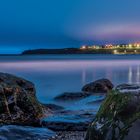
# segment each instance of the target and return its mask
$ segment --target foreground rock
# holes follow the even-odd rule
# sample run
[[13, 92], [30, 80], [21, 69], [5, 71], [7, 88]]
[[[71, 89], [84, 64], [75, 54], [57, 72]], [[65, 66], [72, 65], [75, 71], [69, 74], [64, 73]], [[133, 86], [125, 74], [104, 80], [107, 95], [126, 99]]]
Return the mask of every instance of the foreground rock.
[[87, 97], [91, 95], [90, 93], [81, 92], [77, 92], [73, 93], [74, 92], [70, 93], [72, 92], [66, 92], [62, 94], [56, 97], [55, 96], [55, 100], [60, 101], [70, 101], [82, 99]]
[[[125, 92], [121, 93], [117, 91], [114, 91], [109, 94], [108, 95], [106, 99], [101, 106], [98, 113], [97, 114], [95, 119], [91, 125], [90, 126], [87, 133], [86, 140], [140, 140], [140, 132], [139, 134], [140, 128], [140, 94], [138, 93]], [[126, 89], [129, 90], [130, 88]]]
[[106, 93], [111, 90], [112, 90], [114, 86], [112, 85], [114, 84], [110, 83], [112, 82], [107, 79], [102, 79], [98, 80], [94, 82], [90, 83], [86, 85], [82, 88], [82, 91], [86, 92], [99, 93]]
[[8, 74], [4, 73], [0, 73], [0, 124], [12, 124], [27, 125], [38, 126], [39, 124], [39, 120], [42, 116], [43, 118], [43, 109], [41, 105], [37, 100], [37, 99], [35, 95], [35, 89], [33, 83], [30, 82], [24, 79]]

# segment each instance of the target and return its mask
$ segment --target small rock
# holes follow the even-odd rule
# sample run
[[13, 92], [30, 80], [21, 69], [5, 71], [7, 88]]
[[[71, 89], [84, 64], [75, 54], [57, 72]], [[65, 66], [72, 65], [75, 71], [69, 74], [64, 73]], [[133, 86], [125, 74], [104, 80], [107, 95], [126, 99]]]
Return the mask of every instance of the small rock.
[[90, 93], [81, 92], [77, 92], [73, 93], [74, 92], [70, 93], [72, 92], [66, 92], [54, 98], [55, 100], [60, 101], [70, 101], [82, 99], [87, 97], [91, 95]]
[[140, 94], [140, 85], [134, 84], [120, 84], [122, 85], [118, 85], [115, 89], [119, 91], [121, 93], [127, 93]]
[[99, 80], [98, 80], [94, 82], [87, 84], [82, 88], [82, 91], [86, 92], [99, 93], [106, 93], [111, 90], [112, 90], [114, 86], [113, 85], [110, 80], [106, 79], [101, 79]]

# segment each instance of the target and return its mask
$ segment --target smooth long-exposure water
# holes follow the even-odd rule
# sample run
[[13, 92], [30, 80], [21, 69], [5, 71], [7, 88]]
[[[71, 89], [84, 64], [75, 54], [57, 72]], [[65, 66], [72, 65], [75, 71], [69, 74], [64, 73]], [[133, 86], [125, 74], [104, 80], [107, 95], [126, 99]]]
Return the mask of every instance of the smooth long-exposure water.
[[101, 78], [107, 78], [111, 80], [114, 84], [127, 83], [140, 83], [140, 55], [50, 55], [44, 56], [0, 56], [0, 72], [6, 72], [20, 76], [30, 80], [36, 85], [38, 99], [42, 102], [46, 103], [47, 101], [52, 99], [55, 96], [64, 92], [71, 91], [75, 92], [76, 91], [80, 91], [82, 86], [87, 83], [95, 80]]
[[[58, 95], [64, 92], [76, 92], [81, 90], [82, 86], [89, 82], [91, 82], [101, 78], [107, 78], [111, 80], [115, 85], [123, 83], [135, 83], [140, 84], [140, 55], [48, 55], [36, 56], [32, 56], [0, 56], [0, 72], [10, 73], [22, 77], [31, 81], [35, 84], [37, 92], [37, 96], [40, 102], [44, 103], [48, 103], [53, 102], [54, 104], [53, 98]], [[99, 100], [104, 97], [96, 95], [98, 96], [91, 97], [75, 102], [72, 104], [67, 103], [63, 104], [67, 109], [72, 110], [94, 110], [95, 114], [98, 110], [100, 104], [97, 104], [90, 106], [85, 105], [85, 103], [95, 100]], [[69, 116], [65, 116], [65, 118], [58, 118], [57, 115], [55, 119], [61, 120], [65, 119], [68, 121]], [[0, 132], [3, 131], [1, 128]]]

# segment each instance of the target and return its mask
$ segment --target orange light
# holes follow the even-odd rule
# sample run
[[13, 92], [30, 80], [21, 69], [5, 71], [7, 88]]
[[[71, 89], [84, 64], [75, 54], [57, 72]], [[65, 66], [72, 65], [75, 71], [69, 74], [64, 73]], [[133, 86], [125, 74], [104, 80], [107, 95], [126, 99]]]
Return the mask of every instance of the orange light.
[[81, 49], [86, 49], [86, 46], [82, 46]]

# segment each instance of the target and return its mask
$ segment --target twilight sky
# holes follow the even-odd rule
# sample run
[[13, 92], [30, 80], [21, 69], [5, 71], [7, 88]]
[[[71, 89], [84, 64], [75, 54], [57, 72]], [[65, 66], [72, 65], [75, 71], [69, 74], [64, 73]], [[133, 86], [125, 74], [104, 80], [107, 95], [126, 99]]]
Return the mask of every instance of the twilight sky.
[[26, 49], [41, 48], [55, 48], [74, 47], [78, 47], [83, 44], [93, 44], [116, 43], [124, 43], [131, 42], [140, 41], [140, 10], [139, 6], [140, 4], [140, 0], [1, 0], [0, 3], [0, 53], [18, 53]]

